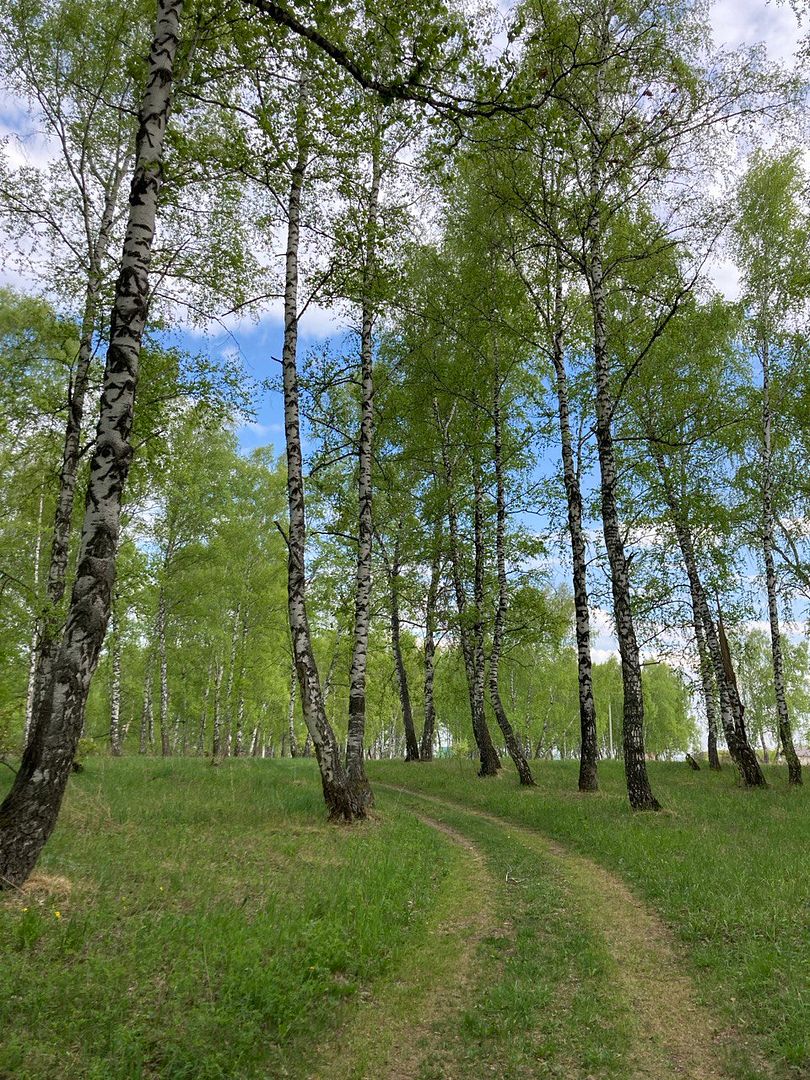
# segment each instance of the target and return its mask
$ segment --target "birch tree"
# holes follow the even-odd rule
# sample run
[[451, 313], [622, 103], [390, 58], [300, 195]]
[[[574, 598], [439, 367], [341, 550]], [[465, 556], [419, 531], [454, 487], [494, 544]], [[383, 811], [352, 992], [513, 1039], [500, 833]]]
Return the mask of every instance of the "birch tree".
[[784, 440], [779, 399], [786, 391], [782, 369], [791, 352], [790, 321], [798, 312], [803, 291], [797, 282], [807, 276], [803, 266], [810, 223], [807, 213], [798, 206], [806, 181], [798, 162], [798, 151], [773, 160], [756, 159], [744, 180], [740, 194], [740, 215], [736, 230], [736, 244], [745, 286], [744, 302], [749, 310], [748, 334], [761, 367], [759, 474], [761, 536], [779, 739], [788, 768], [789, 783], [802, 784], [802, 770], [794, 745], [785, 685], [785, 668], [779, 610], [779, 593], [775, 553], [777, 501], [775, 479], [777, 455]]
[[19, 237], [25, 262], [36, 261], [41, 242], [48, 253], [42, 270], [51, 287], [79, 309], [79, 339], [66, 390], [66, 419], [58, 491], [45, 579], [49, 610], [41, 620], [34, 690], [34, 702], [47, 690], [62, 623], [61, 606], [68, 580], [68, 562], [87, 393], [99, 334], [103, 331], [103, 310], [114, 271], [111, 249], [123, 208], [125, 179], [132, 167], [135, 132], [133, 103], [136, 91], [132, 71], [121, 64], [122, 51], [136, 52], [146, 37], [146, 24], [96, 4], [48, 4], [33, 13], [29, 5], [7, 3], [3, 13], [2, 60], [6, 84], [23, 97], [57, 155], [47, 169], [24, 164], [0, 174], [0, 208], [12, 237]]
[[161, 181], [161, 160], [170, 103], [173, 71], [178, 46], [181, 0], [159, 0], [145, 91], [140, 108], [126, 232], [111, 321], [110, 340], [83, 521], [76, 578], [47, 693], [38, 700], [34, 731], [13, 785], [0, 810], [0, 883], [17, 887], [28, 877], [55, 825], [81, 731], [84, 706], [109, 619], [122, 496], [131, 457], [130, 437], [141, 340], [146, 322], [149, 285], [149, 262]]

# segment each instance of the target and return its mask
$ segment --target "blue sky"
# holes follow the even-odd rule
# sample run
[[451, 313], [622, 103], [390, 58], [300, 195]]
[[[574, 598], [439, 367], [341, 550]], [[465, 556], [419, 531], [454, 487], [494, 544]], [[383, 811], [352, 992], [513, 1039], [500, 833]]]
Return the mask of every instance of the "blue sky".
[[[720, 0], [711, 8], [716, 44], [731, 47], [764, 43], [772, 60], [789, 60], [800, 39], [796, 19], [788, 4], [777, 5], [760, 0]], [[250, 376], [258, 381], [273, 378], [278, 374], [278, 365], [272, 358], [280, 356], [283, 326], [280, 307], [277, 303], [255, 323], [243, 318], [226, 333], [216, 326], [206, 333], [188, 329], [176, 334], [180, 344], [194, 352], [203, 352], [215, 357], [229, 350], [237, 350]], [[0, 107], [0, 138], [7, 135], [7, 153], [12, 165], [46, 163], [53, 150], [28, 119], [21, 102], [6, 98]], [[256, 422], [241, 427], [238, 432], [241, 446], [246, 450], [271, 443], [279, 453], [283, 448], [283, 414], [280, 394], [268, 392], [257, 402]], [[338, 317], [313, 307], [305, 315], [300, 326], [300, 355], [329, 338], [340, 340], [347, 329]], [[597, 634], [595, 653], [599, 659], [615, 650], [606, 613], [596, 611]], [[728, 295], [736, 294], [737, 284], [735, 272], [729, 263], [718, 260], [711, 269], [716, 284]], [[36, 282], [26, 276], [25, 270], [5, 265], [0, 267], [0, 281], [36, 291]], [[539, 468], [546, 472], [556, 468], [556, 461], [539, 462]], [[555, 576], [563, 571], [561, 566], [554, 570]], [[531, 518], [530, 522], [537, 528], [537, 518]]]

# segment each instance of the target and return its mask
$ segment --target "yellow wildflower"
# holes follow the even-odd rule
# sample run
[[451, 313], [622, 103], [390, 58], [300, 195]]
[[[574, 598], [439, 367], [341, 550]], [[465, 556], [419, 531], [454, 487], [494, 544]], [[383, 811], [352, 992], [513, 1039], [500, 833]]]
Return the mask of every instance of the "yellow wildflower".
[[54, 917], [58, 920], [62, 918], [61, 912], [55, 909], [54, 913]]

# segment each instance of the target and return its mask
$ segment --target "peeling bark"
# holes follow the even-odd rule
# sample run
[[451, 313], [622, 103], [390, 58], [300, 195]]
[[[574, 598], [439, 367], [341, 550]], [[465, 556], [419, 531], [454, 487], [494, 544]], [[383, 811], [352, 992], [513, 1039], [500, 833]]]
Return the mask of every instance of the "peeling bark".
[[121, 704], [121, 652], [120, 629], [117, 606], [118, 598], [113, 601], [111, 616], [111, 633], [110, 637], [111, 661], [110, 706], [110, 748], [112, 756], [120, 756], [122, 751], [122, 736], [120, 712]]
[[287, 204], [288, 229], [285, 272], [284, 323], [282, 366], [287, 464], [287, 486], [289, 522], [288, 545], [288, 608], [293, 652], [301, 695], [303, 717], [311, 737], [319, 767], [324, 798], [330, 819], [354, 820], [366, 817], [366, 800], [358, 797], [350, 784], [341, 760], [340, 748], [327, 718], [312, 644], [306, 604], [305, 552], [306, 528], [303, 462], [300, 431], [297, 358], [298, 318], [298, 259], [302, 192], [307, 164], [307, 154], [303, 131], [305, 96], [302, 88], [297, 141], [297, 156], [291, 172]]
[[771, 644], [773, 676], [777, 713], [779, 739], [788, 767], [788, 778], [791, 785], [802, 785], [802, 769], [795, 749], [786, 696], [782, 642], [779, 618], [774, 549], [773, 478], [772, 423], [770, 393], [770, 368], [769, 345], [766, 339], [762, 344], [761, 354], [763, 375], [762, 404], [762, 429], [763, 435], [761, 477], [762, 503], [762, 541], [765, 570]]
[[552, 340], [552, 357], [555, 373], [564, 485], [566, 494], [568, 526], [572, 552], [572, 570], [575, 617], [580, 725], [580, 767], [578, 785], [579, 791], [592, 792], [598, 790], [597, 765], [598, 754], [595, 703], [593, 688], [590, 642], [590, 617], [587, 584], [587, 554], [585, 536], [582, 523], [582, 498], [578, 471], [576, 467], [571, 434], [568, 383], [565, 365], [562, 320], [562, 282], [558, 253], [556, 271], [554, 321]]
[[431, 574], [427, 593], [424, 650], [424, 723], [419, 752], [420, 761], [429, 761], [433, 759], [433, 747], [435, 728], [434, 684], [435, 672], [435, 624], [441, 567], [441, 531], [437, 528], [433, 541], [433, 553], [431, 563]]
[[629, 572], [620, 526], [616, 501], [617, 475], [611, 423], [614, 404], [610, 384], [610, 365], [607, 342], [607, 316], [598, 215], [593, 214], [590, 226], [591, 245], [588, 279], [593, 320], [596, 397], [596, 432], [600, 470], [603, 531], [610, 569], [614, 617], [621, 661], [624, 700], [623, 719], [623, 743], [625, 775], [629, 800], [633, 810], [659, 810], [660, 805], [653, 795], [646, 767], [643, 726], [644, 712], [640, 658], [631, 606]]
[[[501, 698], [499, 681], [501, 656], [508, 612], [508, 586], [505, 561], [506, 503], [503, 464], [500, 369], [496, 361], [495, 369], [493, 407], [494, 443], [494, 460], [496, 484], [496, 560], [498, 589], [489, 666], [489, 691], [492, 708], [519, 777], [520, 785], [534, 787], [534, 781], [529, 764], [509, 720]], [[484, 564], [485, 558], [483, 528], [483, 497], [480, 474], [477, 470], [475, 487], [474, 532], [476, 567], [476, 602], [479, 612], [483, 611], [484, 595]]]
[[374, 282], [377, 220], [381, 177], [380, 142], [378, 134], [373, 144], [371, 185], [369, 192], [366, 249], [364, 261], [360, 358], [361, 362], [361, 417], [358, 452], [358, 543], [355, 580], [354, 640], [350, 674], [348, 732], [346, 750], [346, 769], [349, 780], [361, 798], [371, 801], [371, 790], [365, 773], [363, 748], [365, 731], [366, 693], [366, 678], [372, 578], [371, 566], [373, 537], [372, 502], [372, 475], [374, 424], [373, 329], [375, 311], [372, 293]]
[[[103, 211], [95, 241], [89, 249], [88, 274], [78, 352], [67, 395], [67, 416], [46, 583], [47, 610], [42, 618], [33, 696], [33, 711], [37, 711], [37, 700], [47, 696], [62, 629], [61, 604], [65, 593], [74, 507], [81, 452], [81, 440], [85, 400], [94, 352], [93, 340], [97, 325], [100, 294], [103, 283], [102, 264], [107, 252], [124, 169], [118, 166], [108, 184]], [[90, 242], [90, 220], [85, 222]]]
[[458, 616], [458, 634], [462, 652], [469, 697], [473, 735], [478, 749], [480, 765], [479, 777], [495, 775], [502, 765], [490, 735], [484, 712], [483, 689], [483, 677], [479, 680], [476, 675], [473, 647], [466, 622], [467, 608], [467, 598], [462, 575], [458, 520], [453, 490], [453, 467], [449, 452], [447, 427], [442, 423], [437, 402], [433, 402], [435, 421], [441, 437], [441, 451], [447, 495], [446, 500], [451, 569]]
[[162, 179], [161, 158], [171, 96], [173, 65], [178, 42], [182, 0], [159, 0], [154, 41], [150, 51], [147, 86], [140, 109], [134, 173], [130, 193], [130, 209], [110, 328], [110, 336], [75, 579], [66, 621], [45, 694], [40, 695], [32, 736], [11, 790], [0, 808], [0, 887], [20, 886], [29, 875], [55, 825], [81, 733], [85, 703], [109, 619], [119, 530], [121, 499], [132, 455], [130, 439], [141, 340], [147, 316], [150, 260], [158, 195]]

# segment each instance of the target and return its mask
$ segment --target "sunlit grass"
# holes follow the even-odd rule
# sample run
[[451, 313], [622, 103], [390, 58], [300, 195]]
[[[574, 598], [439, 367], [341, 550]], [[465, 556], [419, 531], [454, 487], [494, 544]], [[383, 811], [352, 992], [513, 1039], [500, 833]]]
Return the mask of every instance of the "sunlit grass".
[[470, 761], [446, 761], [425, 765], [371, 763], [371, 777], [428, 791], [533, 826], [618, 873], [662, 914], [685, 946], [684, 955], [704, 1002], [716, 1015], [753, 1036], [757, 1045], [788, 1075], [807, 1076], [810, 1071], [810, 792], [789, 790], [784, 770], [774, 767], [767, 770], [770, 787], [765, 791], [745, 791], [737, 785], [732, 771], [694, 773], [681, 763], [649, 764], [653, 788], [666, 809], [660, 814], [633, 814], [627, 806], [620, 763], [600, 763], [600, 793], [580, 796], [576, 791], [577, 767], [572, 761], [534, 764], [538, 789], [519, 789], [508, 762], [496, 780], [479, 780]]
[[353, 829], [325, 824], [320, 790], [309, 762], [298, 769], [244, 760], [213, 769], [201, 761], [92, 760], [83, 774], [73, 778], [65, 812], [32, 885], [22, 896], [4, 896], [0, 910], [0, 1076], [19, 1078], [190, 1078], [197, 1079], [294, 1075], [306, 1062], [310, 1042], [335, 1024], [358, 987], [387, 971], [420, 927], [445, 873], [447, 841], [406, 815], [393, 815]]

